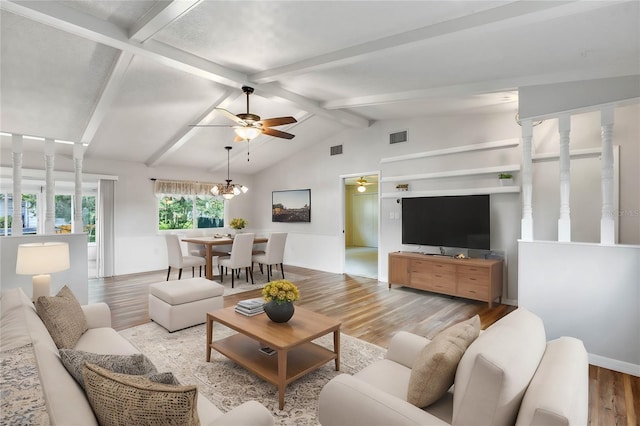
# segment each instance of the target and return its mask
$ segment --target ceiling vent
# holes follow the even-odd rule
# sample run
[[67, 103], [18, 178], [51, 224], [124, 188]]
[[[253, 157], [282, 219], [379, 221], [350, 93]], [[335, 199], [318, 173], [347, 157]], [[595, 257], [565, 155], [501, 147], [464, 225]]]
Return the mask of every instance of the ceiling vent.
[[405, 131], [396, 132], [389, 135], [389, 142], [390, 144], [394, 144], [398, 143], [405, 142], [408, 140], [408, 133], [405, 129]]
[[330, 149], [330, 154], [331, 156], [343, 154], [343, 146], [341, 145], [337, 145], [335, 146], [331, 146]]

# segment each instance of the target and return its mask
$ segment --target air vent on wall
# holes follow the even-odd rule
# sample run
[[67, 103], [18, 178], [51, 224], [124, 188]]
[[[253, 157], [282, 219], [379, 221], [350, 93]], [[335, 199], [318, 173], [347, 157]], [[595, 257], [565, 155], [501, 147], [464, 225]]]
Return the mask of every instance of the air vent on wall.
[[343, 146], [341, 145], [335, 145], [337, 146], [332, 146], [330, 149], [330, 156], [342, 154], [343, 152]]
[[401, 131], [399, 132], [391, 133], [389, 136], [389, 142], [390, 144], [394, 144], [398, 143], [405, 142], [408, 140], [408, 132], [406, 131]]

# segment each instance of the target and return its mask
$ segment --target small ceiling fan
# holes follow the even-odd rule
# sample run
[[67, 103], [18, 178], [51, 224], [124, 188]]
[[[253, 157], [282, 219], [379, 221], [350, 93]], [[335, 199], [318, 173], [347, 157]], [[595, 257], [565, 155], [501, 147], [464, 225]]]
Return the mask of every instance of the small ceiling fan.
[[261, 134], [286, 139], [292, 139], [296, 136], [286, 132], [270, 128], [272, 127], [295, 123], [298, 121], [292, 116], [263, 119], [259, 116], [249, 112], [249, 97], [254, 91], [253, 87], [246, 86], [242, 86], [242, 90], [246, 95], [247, 113], [240, 113], [236, 115], [223, 108], [214, 108], [228, 118], [236, 123], [236, 125], [196, 124], [191, 126], [200, 127], [233, 127], [236, 133], [235, 142], [254, 139]]
[[373, 183], [369, 183], [364, 177], [359, 177], [361, 178], [356, 181], [357, 185], [357, 191], [360, 192], [365, 192], [366, 190], [366, 185], [370, 185]]

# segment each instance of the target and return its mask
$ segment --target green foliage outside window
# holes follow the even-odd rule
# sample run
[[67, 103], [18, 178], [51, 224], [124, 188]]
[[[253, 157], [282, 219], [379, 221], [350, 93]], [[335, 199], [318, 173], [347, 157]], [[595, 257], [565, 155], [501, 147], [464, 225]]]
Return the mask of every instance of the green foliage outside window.
[[[216, 197], [165, 196], [159, 197], [159, 210], [158, 225], [160, 230], [169, 230], [219, 227], [224, 226], [224, 202]], [[197, 219], [194, 224], [194, 218]]]
[[159, 230], [182, 229], [193, 229], [193, 200], [188, 198], [182, 197], [165, 196], [160, 198], [159, 203]]
[[95, 227], [96, 211], [95, 207], [96, 197], [94, 196], [82, 196], [82, 214], [83, 232], [86, 232], [88, 235], [88, 242], [95, 242]]

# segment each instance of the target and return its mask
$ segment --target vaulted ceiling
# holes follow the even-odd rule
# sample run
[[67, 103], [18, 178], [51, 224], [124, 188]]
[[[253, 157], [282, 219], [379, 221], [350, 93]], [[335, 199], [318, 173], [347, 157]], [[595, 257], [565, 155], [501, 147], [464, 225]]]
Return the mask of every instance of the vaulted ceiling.
[[[0, 129], [3, 149], [10, 149], [12, 133], [87, 144], [85, 157], [139, 162], [151, 166], [182, 166], [212, 171], [226, 169], [226, 145], [233, 145], [232, 168], [251, 175], [287, 156], [349, 128], [363, 128], [378, 120], [434, 115], [513, 111], [517, 109], [517, 88], [521, 86], [640, 74], [640, 10], [638, 1], [202, 1], [13, 1], [1, 0], [1, 46]], [[241, 85], [252, 85], [251, 112], [264, 118], [293, 115], [298, 123], [277, 128], [297, 135], [292, 141], [262, 135], [250, 142], [251, 162], [246, 162], [247, 142], [234, 143], [232, 127], [194, 128], [191, 123], [233, 124], [214, 108], [224, 108], [234, 113], [247, 112]], [[27, 139], [24, 150], [42, 150], [43, 141]], [[71, 147], [63, 144], [57, 150], [70, 153]]]

